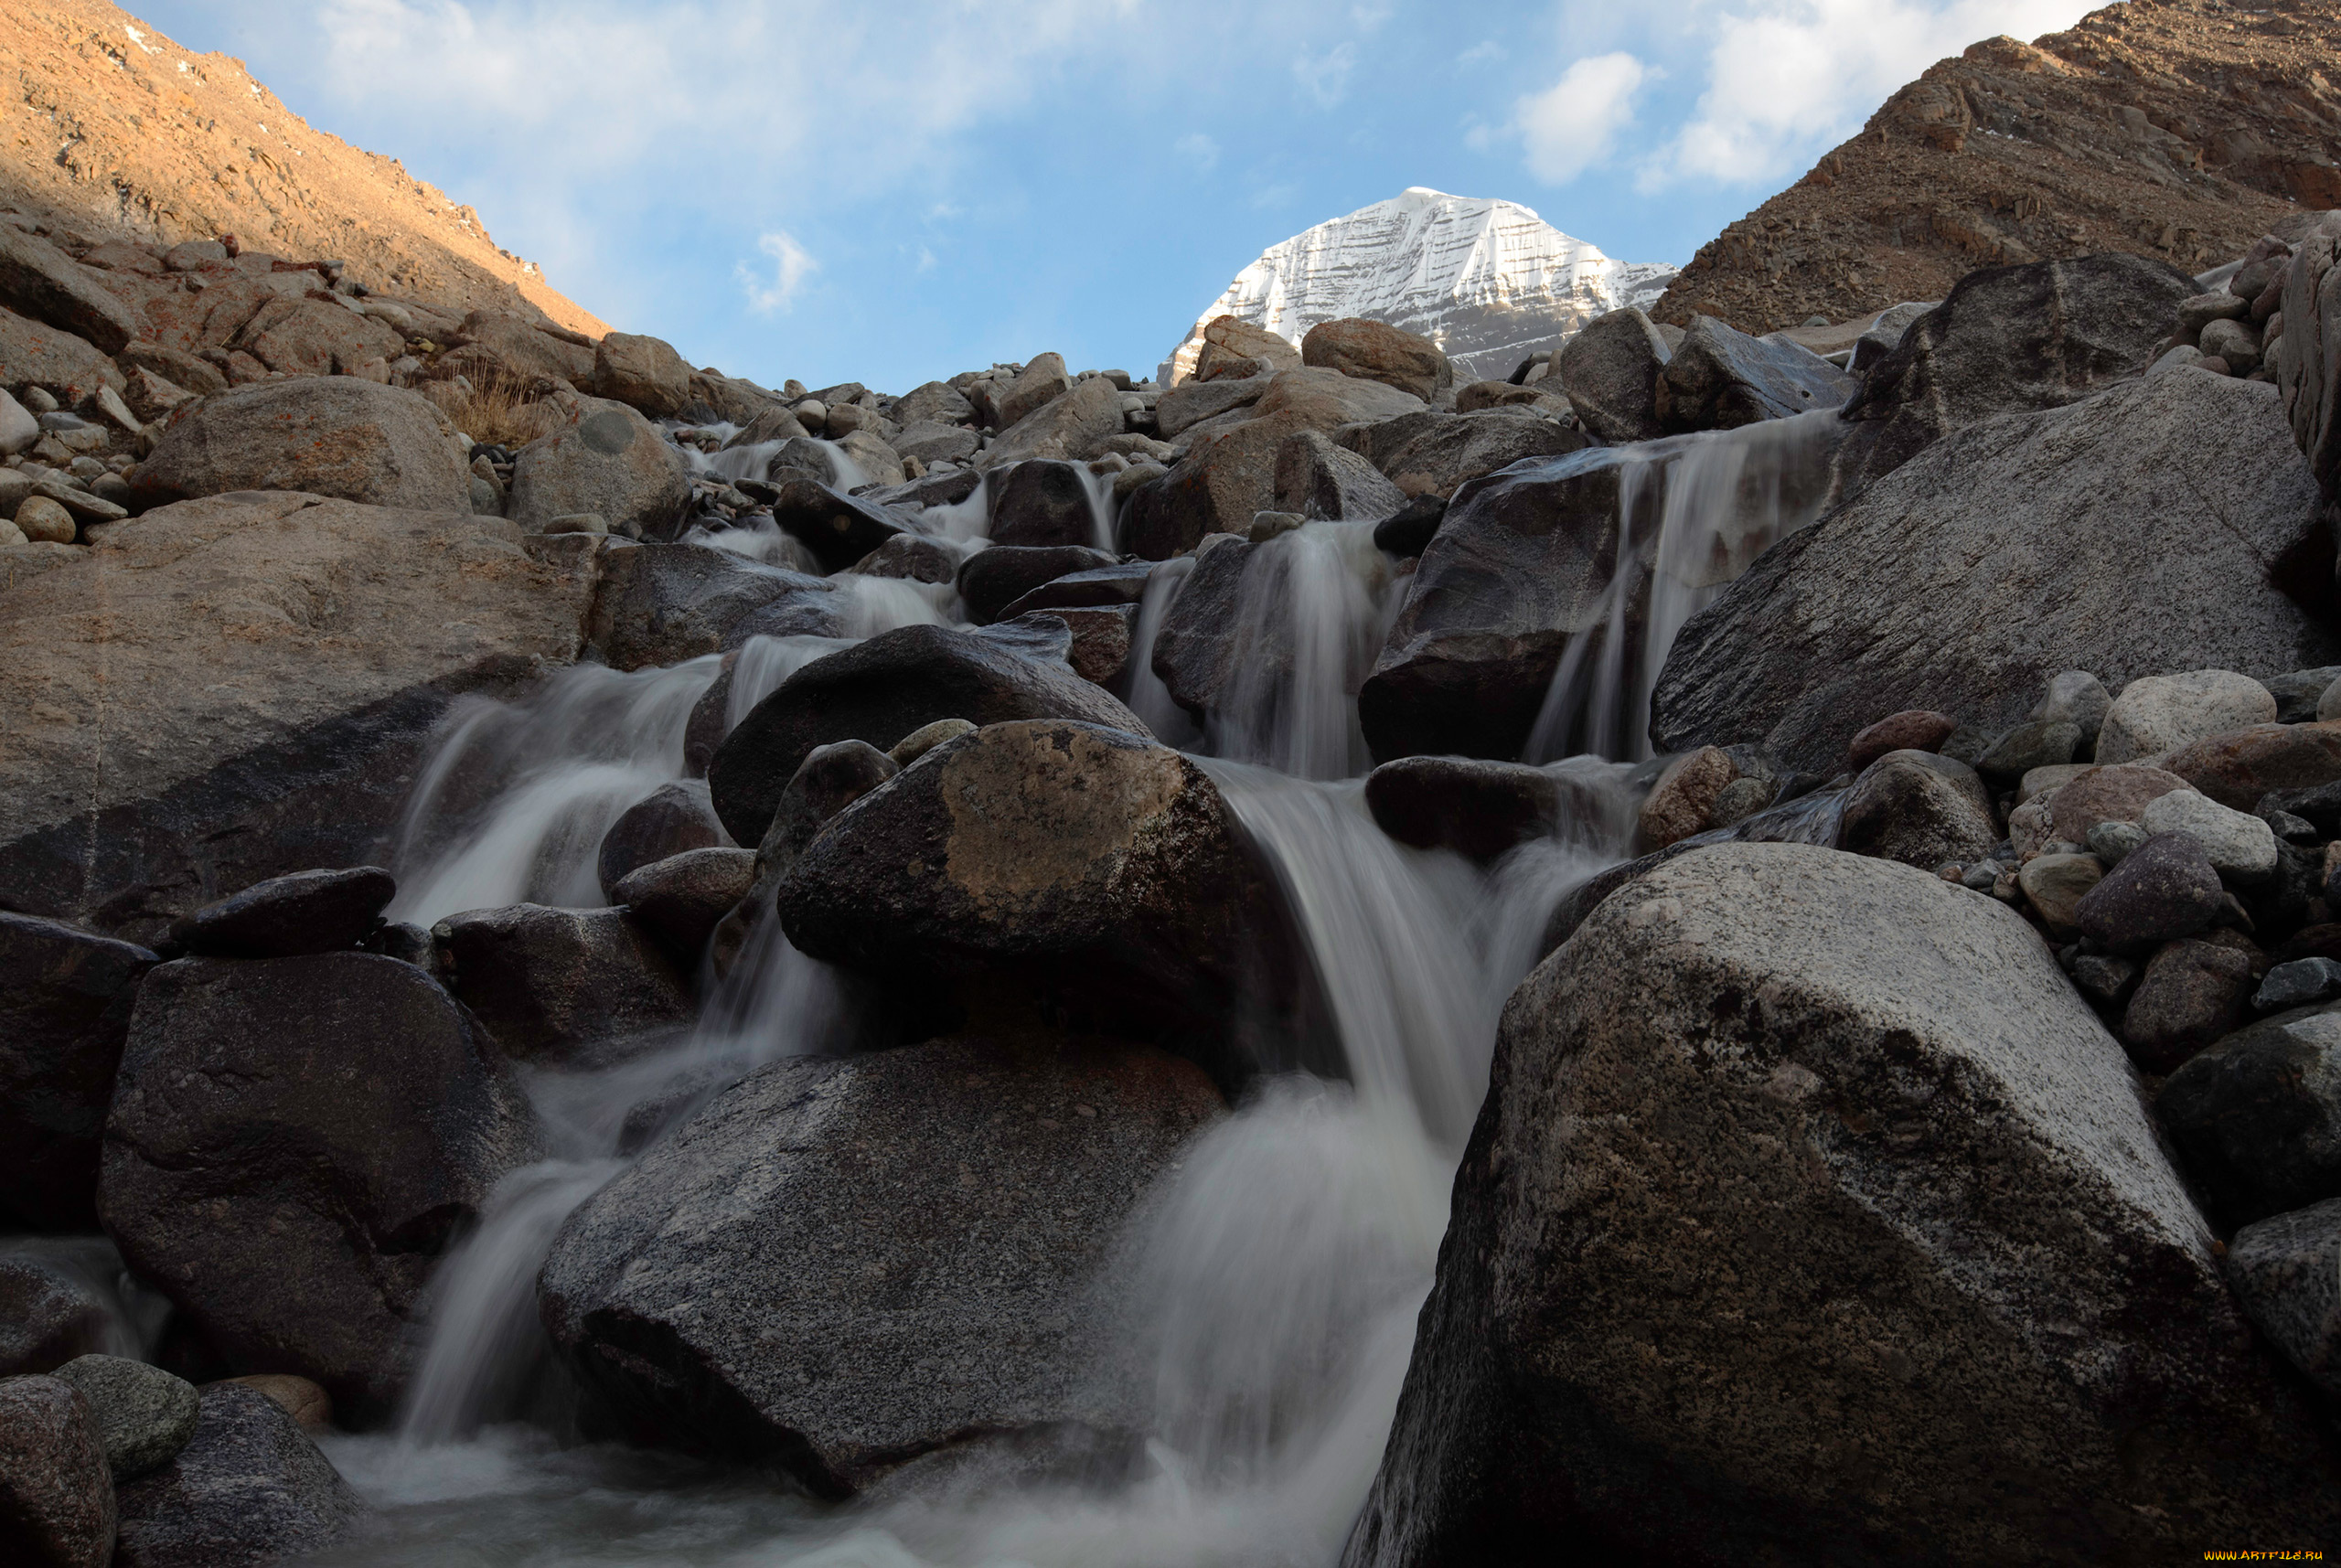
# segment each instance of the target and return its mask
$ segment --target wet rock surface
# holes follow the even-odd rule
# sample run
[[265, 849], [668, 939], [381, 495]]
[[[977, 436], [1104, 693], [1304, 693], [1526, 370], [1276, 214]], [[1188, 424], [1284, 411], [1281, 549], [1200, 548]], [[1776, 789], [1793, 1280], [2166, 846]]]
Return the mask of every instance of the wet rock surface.
[[36, 917], [0, 912], [0, 1206], [17, 1225], [53, 1231], [94, 1229], [100, 1136], [140, 981], [159, 957], [147, 949]]
[[[614, 669], [662, 667], [732, 646], [734, 628], [760, 613], [786, 605], [807, 634], [833, 635], [841, 629], [842, 612], [832, 586], [821, 579], [763, 564], [730, 552], [695, 544], [650, 543], [604, 551], [585, 626], [587, 639]], [[780, 630], [766, 614], [763, 624]]]
[[583, 1062], [607, 1050], [624, 1050], [685, 1029], [693, 1014], [687, 981], [647, 931], [620, 909], [561, 909], [525, 903], [455, 915], [434, 926], [433, 940], [444, 959], [450, 989], [510, 1059], [545, 1063]]
[[[1384, 1465], [1346, 1553], [1352, 1564], [1511, 1557], [1563, 1536], [1612, 1555], [1804, 1555], [1813, 1543], [1924, 1536], [1944, 1553], [2078, 1563], [2186, 1549], [2205, 1531], [2330, 1531], [2332, 1454], [2302, 1399], [2258, 1360], [2200, 1218], [2159, 1148], [2119, 1051], [2019, 918], [1915, 869], [1792, 846], [1740, 846], [1685, 853], [1615, 893], [1512, 998]], [[1855, 1409], [1868, 1478], [1850, 1491], [1834, 1455]], [[2143, 1420], [2166, 1440], [2143, 1454], [2128, 1439]], [[1840, 933], [1863, 930], [1858, 959]]]
[[0, 1377], [0, 1545], [13, 1561], [40, 1568], [104, 1568], [114, 1551], [118, 1508], [100, 1431], [85, 1399], [73, 1385], [51, 1376]]
[[187, 952], [210, 956], [245, 958], [291, 957], [354, 947], [374, 926], [396, 892], [395, 880], [379, 867], [300, 872], [258, 883], [221, 901], [206, 906], [173, 923], [171, 938]]
[[1122, 1230], [1190, 1140], [1223, 1111], [1219, 1094], [1193, 1066], [1140, 1047], [1071, 1040], [1048, 1047], [967, 1037], [840, 1059], [779, 1061], [744, 1079], [570, 1219], [539, 1281], [544, 1322], [568, 1364], [636, 1430], [691, 1448], [772, 1459], [822, 1494], [847, 1494], [911, 1460], [988, 1435], [1086, 1431], [1127, 1449], [1141, 1431], [1137, 1370], [1115, 1351], [1111, 1322], [1121, 1282], [1109, 1268]]
[[125, 1568], [175, 1568], [178, 1564], [256, 1564], [297, 1557], [339, 1540], [367, 1516], [366, 1505], [283, 1408], [258, 1390], [226, 1381], [201, 1390], [199, 1415], [192, 1439], [171, 1461], [121, 1488], [121, 1533], [115, 1561]]

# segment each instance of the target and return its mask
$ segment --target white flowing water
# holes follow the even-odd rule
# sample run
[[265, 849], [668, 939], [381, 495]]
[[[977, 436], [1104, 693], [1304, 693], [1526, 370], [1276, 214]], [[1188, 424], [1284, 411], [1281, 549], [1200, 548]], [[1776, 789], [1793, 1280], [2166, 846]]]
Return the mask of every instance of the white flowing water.
[[[1380, 1460], [1444, 1229], [1452, 1173], [1481, 1099], [1502, 1002], [1536, 958], [1549, 912], [1572, 885], [1623, 852], [1632, 814], [1624, 765], [1585, 756], [1561, 763], [1597, 807], [1486, 868], [1391, 841], [1365, 808], [1354, 695], [1394, 613], [1399, 589], [1363, 524], [1310, 524], [1256, 549], [1236, 616], [1247, 650], [1227, 699], [1199, 734], [1150, 672], [1151, 650], [1193, 562], [1166, 562], [1150, 578], [1134, 630], [1128, 701], [1166, 740], [1192, 745], [1280, 888], [1313, 967], [1342, 1051], [1342, 1077], [1265, 1079], [1193, 1147], [1129, 1239], [1144, 1285], [1124, 1334], [1153, 1357], [1154, 1405], [1144, 1474], [1111, 1488], [1029, 1485], [824, 1509], [769, 1477], [574, 1439], [565, 1384], [536, 1324], [533, 1277], [567, 1214], [628, 1164], [631, 1148], [747, 1071], [785, 1052], [850, 1050], [861, 1014], [851, 982], [792, 949], [771, 919], [757, 923], [721, 982], [708, 975], [699, 1030], [672, 1052], [600, 1073], [537, 1074], [528, 1085], [554, 1138], [554, 1157], [510, 1176], [437, 1278], [419, 1370], [396, 1433], [330, 1439], [333, 1457], [380, 1509], [373, 1527], [315, 1559], [331, 1564], [689, 1564], [812, 1568], [1130, 1564], [1326, 1564], [1333, 1561]], [[401, 912], [414, 919], [527, 897], [593, 904], [592, 854], [610, 818], [651, 787], [681, 778], [683, 724], [721, 663], [711, 657], [661, 671], [571, 670], [529, 704], [471, 704], [454, 716], [410, 806], [401, 848]], [[1749, 553], [1790, 517], [1751, 528], [1742, 518], [1748, 462], [1681, 464], [1685, 444], [1634, 456], [1683, 517], [1681, 546], [1654, 552], [1691, 603], [1711, 588], [1696, 560]], [[734, 659], [728, 717], [735, 720], [795, 669], [853, 639], [753, 639]], [[936, 519], [972, 548], [982, 544], [984, 489]], [[1668, 587], [1653, 617], [1687, 617]], [[1694, 517], [1701, 494], [1731, 518]]]

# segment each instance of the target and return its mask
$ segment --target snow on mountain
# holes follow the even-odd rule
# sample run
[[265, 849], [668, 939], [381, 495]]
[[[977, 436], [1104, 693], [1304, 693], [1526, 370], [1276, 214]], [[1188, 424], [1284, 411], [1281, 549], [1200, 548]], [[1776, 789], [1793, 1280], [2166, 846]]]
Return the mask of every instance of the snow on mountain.
[[1628, 305], [1648, 305], [1662, 293], [1677, 271], [1665, 263], [1622, 263], [1543, 221], [1534, 210], [1509, 201], [1456, 197], [1412, 187], [1399, 196], [1319, 225], [1270, 248], [1243, 271], [1197, 322], [1157, 378], [1166, 383], [1192, 373], [1205, 325], [1227, 314], [1294, 340], [1322, 321], [1367, 316], [1430, 337], [1455, 361], [1458, 382], [1507, 377], [1523, 357], [1552, 349], [1595, 315]]

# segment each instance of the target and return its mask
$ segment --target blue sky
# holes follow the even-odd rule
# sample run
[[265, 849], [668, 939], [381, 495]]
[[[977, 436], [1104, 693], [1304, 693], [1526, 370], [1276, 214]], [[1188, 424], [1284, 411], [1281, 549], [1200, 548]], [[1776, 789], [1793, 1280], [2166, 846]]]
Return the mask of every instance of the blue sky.
[[1977, 38], [2058, 30], [2093, 7], [2073, 0], [1682, 0], [1412, 4], [1393, 0], [896, 0], [857, 6], [828, 0], [169, 0], [135, 8], [186, 48], [234, 54], [310, 124], [386, 155], [479, 210], [498, 243], [540, 263], [553, 285], [621, 328], [668, 337], [691, 360], [767, 382], [860, 380], [886, 390], [1053, 348], [1074, 365], [1149, 372], [1240, 268], [1277, 240], [1414, 185], [1517, 201], [1620, 260], [1679, 261], [1854, 131], [1892, 88]]

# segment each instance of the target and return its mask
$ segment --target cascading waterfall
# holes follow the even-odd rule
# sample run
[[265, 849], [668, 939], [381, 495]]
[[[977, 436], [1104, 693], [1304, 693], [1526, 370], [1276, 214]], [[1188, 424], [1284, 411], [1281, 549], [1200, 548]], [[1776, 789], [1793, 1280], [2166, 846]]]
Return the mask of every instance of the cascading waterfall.
[[[1131, 708], [1170, 742], [1192, 746], [1280, 888], [1321, 989], [1347, 1069], [1343, 1081], [1270, 1078], [1192, 1147], [1131, 1236], [1144, 1305], [1127, 1330], [1153, 1354], [1155, 1409], [1147, 1474], [1110, 1491], [1038, 1486], [825, 1512], [758, 1477], [600, 1445], [576, 1445], [535, 1313], [533, 1277], [566, 1215], [625, 1166], [641, 1139], [778, 1053], [850, 1049], [859, 1015], [849, 981], [793, 950], [772, 920], [756, 923], [685, 1045], [604, 1072], [536, 1073], [528, 1085], [554, 1139], [554, 1157], [509, 1176], [435, 1282], [428, 1339], [397, 1435], [332, 1440], [346, 1473], [390, 1508], [384, 1527], [319, 1559], [342, 1564], [468, 1561], [918, 1568], [918, 1564], [1327, 1563], [1336, 1553], [1378, 1465], [1445, 1224], [1452, 1173], [1480, 1104], [1502, 1002], [1536, 959], [1549, 912], [1574, 883], [1626, 851], [1632, 815], [1627, 763], [1584, 756], [1556, 763], [1594, 807], [1485, 868], [1393, 842], [1366, 810], [1354, 699], [1401, 595], [1366, 524], [1314, 522], [1256, 547], [1239, 603], [1235, 679], [1203, 731], [1173, 704], [1149, 661], [1165, 618], [1196, 570], [1192, 558], [1158, 566], [1139, 604], [1126, 689]], [[401, 842], [402, 914], [419, 919], [522, 898], [593, 905], [592, 854], [610, 818], [652, 787], [681, 779], [683, 724], [722, 663], [712, 656], [657, 671], [567, 671], [527, 704], [471, 704], [454, 715], [413, 796]], [[1598, 732], [1616, 738], [1647, 707], [1649, 677], [1680, 624], [1767, 542], [1809, 519], [1789, 475], [1808, 453], [1795, 420], [1769, 429], [1630, 448], [1612, 635], [1555, 678], [1555, 734], [1603, 702]], [[913, 610], [874, 608], [842, 638], [752, 638], [732, 660], [732, 722], [795, 670]], [[926, 517], [970, 549], [984, 544], [987, 489]], [[1636, 553], [1636, 519], [1656, 507], [1656, 542]], [[919, 601], [930, 619], [957, 613], [948, 592]], [[1627, 630], [1640, 624], [1641, 664], [1626, 659]]]

